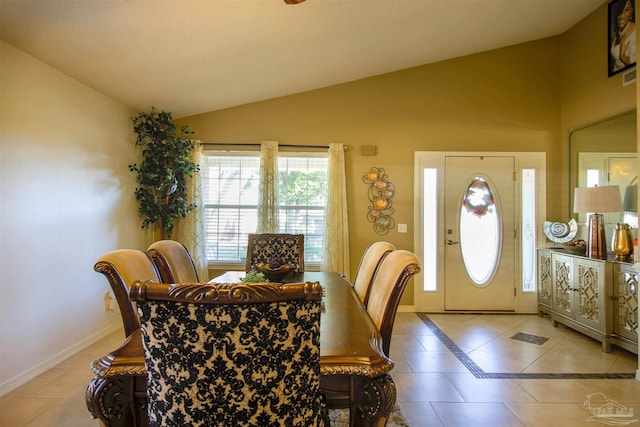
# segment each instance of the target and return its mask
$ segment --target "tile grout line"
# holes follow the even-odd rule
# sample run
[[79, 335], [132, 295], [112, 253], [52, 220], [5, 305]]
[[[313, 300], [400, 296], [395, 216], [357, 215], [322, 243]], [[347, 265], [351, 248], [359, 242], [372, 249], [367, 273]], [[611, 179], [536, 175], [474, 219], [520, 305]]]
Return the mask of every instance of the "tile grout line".
[[635, 373], [606, 373], [602, 374], [598, 373], [501, 373], [487, 373], [470, 357], [428, 317], [426, 313], [416, 313], [421, 320], [431, 331], [457, 358], [476, 378], [481, 379], [635, 379]]

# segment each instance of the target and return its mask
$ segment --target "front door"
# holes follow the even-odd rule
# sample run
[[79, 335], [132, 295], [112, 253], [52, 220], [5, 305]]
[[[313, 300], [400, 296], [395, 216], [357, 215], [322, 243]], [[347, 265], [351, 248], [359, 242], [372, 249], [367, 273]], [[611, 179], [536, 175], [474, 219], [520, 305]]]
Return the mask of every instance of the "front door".
[[460, 311], [515, 311], [516, 266], [515, 245], [516, 228], [515, 210], [515, 158], [507, 156], [447, 156], [445, 160], [444, 237], [445, 244], [444, 273], [445, 310]]

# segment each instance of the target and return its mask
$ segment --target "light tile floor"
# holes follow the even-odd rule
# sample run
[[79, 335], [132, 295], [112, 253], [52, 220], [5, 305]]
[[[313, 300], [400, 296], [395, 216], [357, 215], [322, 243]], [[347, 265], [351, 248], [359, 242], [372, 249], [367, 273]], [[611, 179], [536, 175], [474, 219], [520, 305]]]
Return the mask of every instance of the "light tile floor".
[[[584, 403], [591, 395], [592, 408], [608, 402], [633, 410], [634, 416], [617, 418], [631, 427], [640, 427], [640, 381], [633, 379], [567, 378], [520, 378], [541, 373], [602, 374], [635, 374], [638, 359], [635, 354], [616, 348], [610, 353], [603, 353], [598, 342], [562, 326], [554, 328], [549, 319], [531, 315], [427, 314], [433, 325], [415, 313], [398, 313], [393, 333], [390, 356], [397, 363], [392, 373], [398, 389], [398, 400], [413, 427], [429, 426], [492, 427], [524, 426], [531, 427], [570, 427], [606, 425], [603, 419], [588, 420], [593, 414]], [[84, 403], [84, 391], [92, 376], [89, 367], [90, 362], [118, 346], [123, 340], [122, 332], [117, 332], [89, 347], [0, 399], [0, 427], [97, 427], [99, 422], [91, 419]], [[509, 338], [519, 331], [549, 338], [543, 345], [525, 343]], [[468, 359], [466, 364], [442, 342], [441, 335], [449, 337]], [[474, 370], [468, 370], [469, 362]]]
[[[519, 426], [536, 427], [569, 427], [607, 425], [604, 418], [590, 419], [592, 412], [585, 402], [592, 394], [591, 407], [598, 407], [607, 401], [622, 408], [633, 409], [634, 416], [617, 418], [619, 425], [640, 426], [640, 381], [633, 379], [639, 362], [636, 355], [616, 347], [609, 353], [603, 353], [599, 342], [563, 326], [553, 327], [549, 318], [534, 315], [476, 314], [427, 314], [435, 329], [420, 315], [412, 313], [398, 313], [393, 333], [390, 356], [397, 363], [392, 374], [398, 388], [398, 400], [413, 427], [429, 426], [460, 427], [482, 426], [493, 427]], [[520, 332], [548, 338], [542, 345], [519, 341], [509, 338]], [[456, 347], [453, 352], [441, 339], [442, 334], [451, 339]], [[628, 374], [626, 379], [603, 379]]]

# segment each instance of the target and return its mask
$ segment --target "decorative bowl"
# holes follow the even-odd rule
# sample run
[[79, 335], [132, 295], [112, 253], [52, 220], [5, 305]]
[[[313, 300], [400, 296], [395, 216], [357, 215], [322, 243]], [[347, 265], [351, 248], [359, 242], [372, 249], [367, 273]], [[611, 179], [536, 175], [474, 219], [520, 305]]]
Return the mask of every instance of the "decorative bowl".
[[566, 251], [572, 254], [576, 255], [580, 255], [584, 256], [586, 252], [586, 241], [582, 240], [583, 239], [579, 239], [564, 244], [563, 247]]
[[285, 265], [275, 269], [270, 268], [268, 265], [255, 265], [254, 268], [257, 271], [264, 274], [267, 279], [272, 282], [279, 282], [286, 276], [296, 269], [295, 267], [290, 265]]

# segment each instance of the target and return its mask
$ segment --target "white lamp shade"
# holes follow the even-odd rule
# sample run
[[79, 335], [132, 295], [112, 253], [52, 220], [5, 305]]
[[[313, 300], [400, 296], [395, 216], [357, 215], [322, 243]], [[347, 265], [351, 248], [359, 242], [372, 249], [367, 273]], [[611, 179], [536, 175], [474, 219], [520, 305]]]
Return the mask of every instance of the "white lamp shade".
[[576, 213], [593, 213], [618, 212], [622, 211], [622, 203], [619, 186], [613, 186], [591, 187], [579, 187], [575, 188], [574, 199], [574, 207], [573, 211]]

